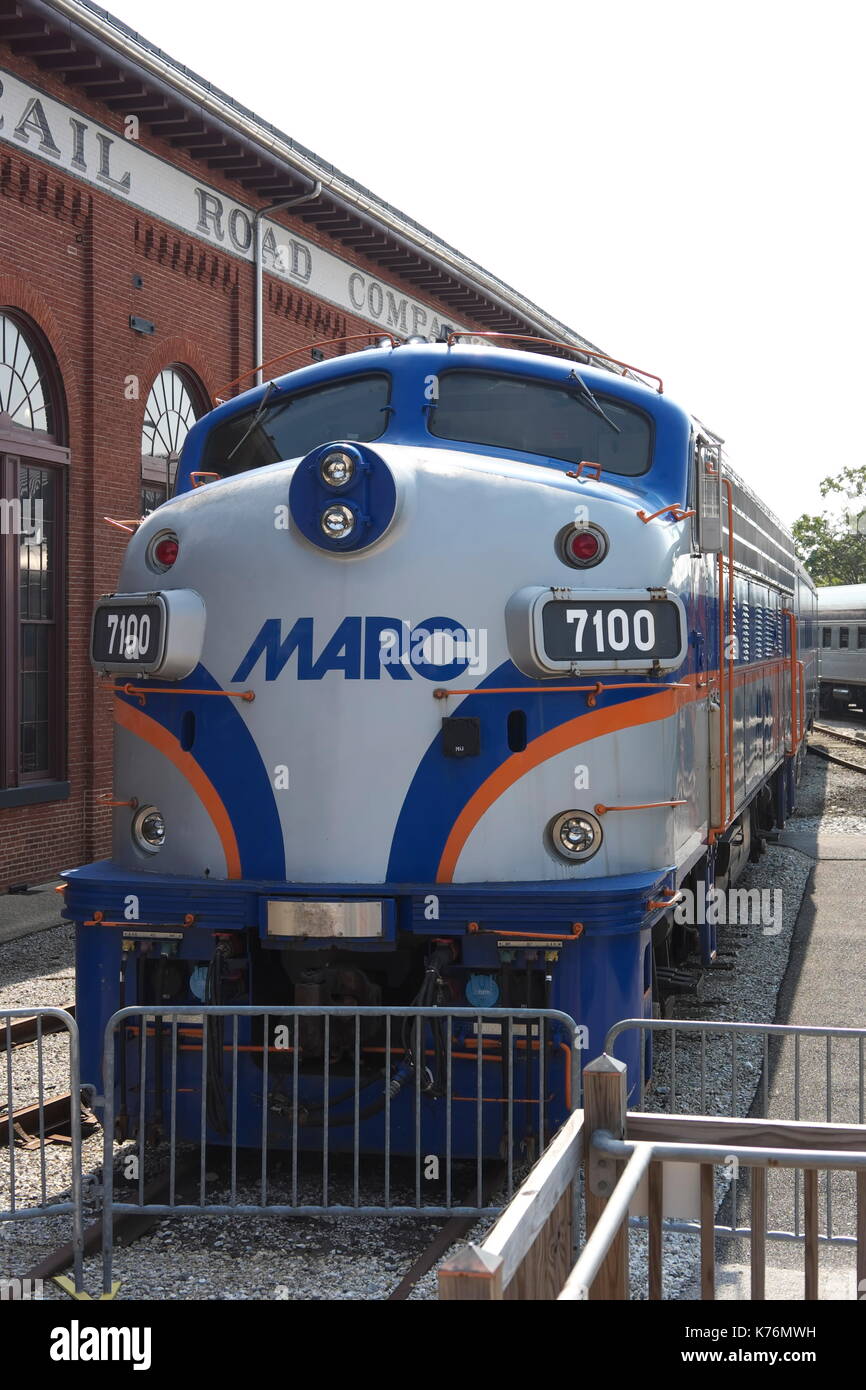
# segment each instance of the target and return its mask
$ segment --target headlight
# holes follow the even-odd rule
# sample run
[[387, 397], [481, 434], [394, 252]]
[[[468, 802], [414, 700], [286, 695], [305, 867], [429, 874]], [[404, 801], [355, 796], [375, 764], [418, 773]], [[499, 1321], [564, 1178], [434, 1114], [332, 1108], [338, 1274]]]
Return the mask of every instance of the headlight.
[[355, 527], [355, 516], [348, 506], [340, 504], [335, 504], [326, 508], [323, 512], [320, 519], [320, 527], [324, 535], [330, 539], [342, 540], [349, 536]]
[[559, 856], [570, 861], [577, 861], [589, 859], [600, 847], [603, 835], [600, 823], [593, 814], [578, 810], [571, 810], [562, 813], [554, 819], [549, 831], [552, 848]]
[[342, 450], [333, 450], [325, 455], [320, 464], [320, 473], [323, 481], [328, 485], [334, 488], [341, 488], [347, 486], [353, 479], [356, 467], [354, 459], [346, 452]]
[[132, 823], [132, 838], [136, 847], [148, 853], [156, 853], [163, 846], [165, 839], [165, 821], [160, 811], [155, 806], [149, 806], [139, 809]]

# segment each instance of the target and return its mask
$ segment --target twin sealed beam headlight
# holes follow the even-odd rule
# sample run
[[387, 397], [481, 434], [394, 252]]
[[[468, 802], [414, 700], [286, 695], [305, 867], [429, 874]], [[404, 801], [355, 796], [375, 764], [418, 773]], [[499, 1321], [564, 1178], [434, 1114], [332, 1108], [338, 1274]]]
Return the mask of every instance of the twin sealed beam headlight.
[[327, 486], [338, 489], [348, 486], [354, 477], [356, 470], [356, 462], [346, 450], [334, 449], [326, 453], [319, 464], [319, 469], [322, 480]]
[[320, 446], [301, 459], [292, 476], [289, 493], [290, 512], [296, 532], [321, 550], [335, 554], [350, 554], [367, 549], [384, 536], [393, 522], [397, 508], [397, 486], [391, 470], [382, 456], [365, 443], [336, 440]]
[[147, 806], [139, 809], [133, 819], [131, 830], [133, 842], [136, 848], [150, 854], [158, 852], [165, 842], [166, 827], [164, 818], [161, 812], [155, 806]]
[[556, 816], [547, 829], [550, 846], [558, 856], [571, 862], [582, 861], [591, 858], [600, 847], [603, 836], [602, 828], [597, 818], [590, 813], [580, 810], [568, 810]]
[[323, 535], [334, 540], [343, 540], [349, 537], [355, 526], [355, 517], [351, 509], [341, 504], [334, 504], [325, 508], [320, 519], [320, 525]]

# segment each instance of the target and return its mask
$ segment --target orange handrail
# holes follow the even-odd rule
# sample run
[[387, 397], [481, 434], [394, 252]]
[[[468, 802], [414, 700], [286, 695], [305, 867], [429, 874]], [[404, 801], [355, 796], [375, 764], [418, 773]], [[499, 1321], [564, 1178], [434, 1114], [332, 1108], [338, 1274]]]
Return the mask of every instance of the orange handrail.
[[726, 700], [724, 674], [725, 616], [724, 593], [724, 560], [721, 550], [717, 556], [718, 630], [719, 662], [718, 667], [719, 703], [719, 823], [709, 831], [711, 844], [718, 833], [723, 831], [727, 822], [727, 764], [726, 741]]
[[570, 933], [545, 932], [541, 933], [529, 931], [525, 932], [481, 928], [478, 922], [468, 922], [467, 927], [467, 934], [486, 934], [509, 938], [569, 941], [579, 938], [584, 933], [584, 925], [579, 922], [574, 922]]
[[111, 683], [101, 683], [103, 688], [115, 694], [123, 693], [130, 697], [135, 696], [143, 706], [147, 694], [173, 694], [211, 696], [219, 696], [240, 699], [249, 703], [255, 699], [255, 692], [250, 690], [240, 692], [236, 691], [192, 689], [184, 687], [166, 687], [134, 686], [130, 684], [118, 685]]
[[648, 910], [668, 909], [674, 906], [678, 903], [683, 900], [684, 895], [682, 891], [674, 891], [668, 899], [662, 900], [652, 900], [648, 901], [647, 906]]
[[[727, 605], [725, 603], [724, 584], [725, 559], [722, 549], [717, 555], [719, 674], [719, 777], [720, 809], [719, 823], [711, 827], [708, 834], [708, 842], [712, 844], [733, 820], [735, 803], [734, 724], [734, 660], [731, 639], [735, 637], [734, 614], [734, 547], [733, 488], [729, 479], [721, 478], [727, 494], [728, 526], [728, 551], [727, 560], [728, 582]], [[727, 607], [728, 653], [725, 657], [725, 611]]]
[[131, 535], [136, 531], [141, 524], [141, 519], [130, 519], [120, 520], [104, 515], [103, 520], [112, 526]]
[[792, 610], [783, 609], [782, 614], [788, 619], [789, 633], [790, 697], [791, 733], [791, 748], [788, 756], [794, 756], [797, 752], [802, 738], [805, 721], [805, 708], [802, 721], [799, 713], [801, 702], [800, 676], [803, 671], [803, 663], [797, 660], [798, 647], [797, 616]]
[[637, 518], [645, 524], [669, 512], [677, 523], [697, 514], [694, 509], [685, 509], [681, 504], [670, 504], [651, 514], [647, 514], [642, 508], [636, 511]]
[[314, 342], [278, 355], [249, 369], [222, 387], [213, 395], [214, 405], [223, 403], [225, 393], [242, 381], [259, 371], [263, 372], [278, 362], [283, 361], [300, 353], [324, 346], [332, 346], [362, 339], [377, 339], [386, 338], [390, 340], [392, 347], [399, 346], [400, 340], [390, 332], [383, 330], [370, 330], [370, 331], [337, 338], [331, 338]]
[[106, 919], [102, 911], [96, 910], [92, 919], [85, 920], [82, 925], [89, 926], [102, 925], [129, 928], [167, 929], [176, 926], [192, 926], [196, 920], [196, 915], [189, 913], [185, 914], [182, 923], [155, 923], [141, 922], [137, 920], [128, 920], [118, 921]]
[[733, 642], [735, 635], [734, 608], [734, 542], [733, 489], [731, 481], [723, 477], [721, 481], [727, 495], [728, 523], [728, 610], [729, 648], [727, 661], [728, 677], [728, 764], [730, 820], [734, 819], [735, 805], [734, 717], [734, 665]]
[[591, 470], [595, 470], [594, 476], [597, 481], [601, 481], [601, 474], [602, 470], [601, 465], [596, 462], [586, 460], [582, 460], [578, 465], [577, 470], [568, 470], [564, 476], [580, 480], [582, 477], [584, 469]]
[[194, 489], [204, 485], [206, 479], [211, 479], [222, 480], [222, 475], [218, 472], [203, 470], [194, 470], [189, 475]]
[[658, 393], [663, 395], [663, 382], [660, 376], [590, 348], [551, 339], [539, 338], [534, 335], [467, 330], [455, 330], [448, 334], [447, 344], [450, 348], [459, 338], [469, 336], [482, 336], [486, 339], [499, 339], [506, 338], [513, 341], [522, 341], [555, 346], [580, 355], [612, 363], [628, 371], [635, 372], [658, 383]]
[[595, 814], [602, 815], [615, 811], [632, 811], [674, 806], [687, 804], [686, 799], [674, 799], [645, 803], [631, 805], [609, 806], [601, 803], [595, 805]]
[[95, 801], [101, 806], [108, 807], [128, 807], [135, 810], [140, 804], [137, 798], [133, 797], [132, 799], [124, 801], [112, 800], [112, 793], [101, 793], [96, 795]]
[[500, 687], [492, 688], [482, 687], [459, 689], [436, 688], [433, 692], [433, 698], [440, 700], [453, 696], [504, 694], [529, 696], [538, 694], [557, 693], [588, 693], [587, 704], [594, 708], [598, 696], [608, 691], [626, 689], [645, 690], [687, 688], [689, 682], [633, 682], [605, 684], [597, 682], [592, 685], [550, 685], [534, 687]]

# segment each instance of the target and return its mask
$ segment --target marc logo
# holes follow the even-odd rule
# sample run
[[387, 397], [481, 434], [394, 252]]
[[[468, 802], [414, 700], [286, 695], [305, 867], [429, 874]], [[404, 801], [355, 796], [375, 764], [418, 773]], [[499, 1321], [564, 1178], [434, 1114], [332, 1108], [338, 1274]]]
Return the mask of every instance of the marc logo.
[[313, 617], [298, 618], [284, 636], [282, 619], [266, 619], [231, 679], [232, 683], [245, 681], [263, 656], [265, 661], [265, 680], [276, 680], [293, 658], [297, 680], [320, 680], [329, 672], [341, 673], [346, 680], [410, 680], [416, 675], [437, 683], [468, 674], [483, 675], [487, 668], [487, 629], [471, 629], [451, 618], [435, 616], [414, 625], [407, 619], [387, 617], [345, 617], [322, 645], [317, 642]]

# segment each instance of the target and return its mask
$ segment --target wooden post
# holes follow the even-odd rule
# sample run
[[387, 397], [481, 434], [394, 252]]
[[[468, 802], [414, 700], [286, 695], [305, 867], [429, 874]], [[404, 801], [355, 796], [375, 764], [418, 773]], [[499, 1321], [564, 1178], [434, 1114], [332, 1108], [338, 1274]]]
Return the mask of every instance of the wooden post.
[[440, 1267], [438, 1278], [438, 1300], [455, 1301], [497, 1301], [503, 1299], [502, 1276], [503, 1261], [501, 1257], [488, 1255], [477, 1246], [471, 1244], [459, 1250]]
[[648, 1285], [649, 1301], [659, 1301], [663, 1299], [662, 1256], [663, 1188], [663, 1165], [659, 1162], [654, 1162], [649, 1165], [648, 1176]]
[[804, 1281], [805, 1285], [804, 1296], [806, 1301], [814, 1301], [818, 1299], [819, 1274], [818, 1220], [818, 1173], [816, 1169], [810, 1168], [804, 1171], [804, 1204], [805, 1246], [804, 1251], [805, 1273]]
[[856, 1233], [857, 1237], [856, 1262], [857, 1294], [858, 1298], [866, 1294], [866, 1171], [859, 1169], [856, 1175]]
[[[586, 1138], [584, 1153], [585, 1174], [586, 1234], [590, 1236], [613, 1191], [624, 1164], [592, 1151], [592, 1135], [599, 1130], [607, 1131], [614, 1139], [625, 1139], [627, 1099], [627, 1069], [624, 1063], [605, 1054], [584, 1068], [584, 1131]], [[628, 1220], [626, 1216], [589, 1291], [590, 1300], [628, 1300]]]
[[767, 1200], [767, 1169], [755, 1167], [751, 1171], [751, 1224], [752, 1228], [751, 1243], [751, 1301], [761, 1301], [765, 1300]]
[[573, 1208], [576, 1179], [579, 1171], [583, 1137], [583, 1111], [574, 1111], [560, 1129], [487, 1235], [479, 1251], [483, 1256], [501, 1260], [502, 1296], [507, 1300], [556, 1300], [571, 1271], [573, 1260]]
[[710, 1164], [700, 1164], [700, 1237], [701, 1259], [701, 1299], [707, 1301], [715, 1300], [715, 1209], [714, 1166]]

